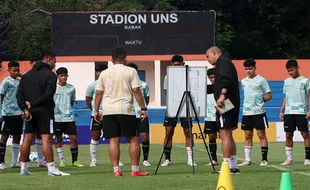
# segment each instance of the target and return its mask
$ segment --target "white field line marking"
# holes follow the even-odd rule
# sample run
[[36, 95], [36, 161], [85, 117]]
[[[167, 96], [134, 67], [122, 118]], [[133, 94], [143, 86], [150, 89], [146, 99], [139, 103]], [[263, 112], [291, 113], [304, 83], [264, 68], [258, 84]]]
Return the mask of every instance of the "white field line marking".
[[[261, 166], [264, 167], [268, 167], [276, 169], [280, 171], [286, 171], [286, 172], [290, 171], [290, 172], [303, 175], [310, 176], [310, 173], [301, 172], [297, 171], [293, 171], [289, 169], [279, 166], [275, 165], [268, 165], [266, 166]], [[206, 150], [204, 149], [195, 148], [194, 150], [197, 150], [202, 152], [206, 152]], [[176, 145], [177, 147], [182, 148], [187, 148], [184, 146], [180, 145]], [[242, 161], [245, 159], [237, 158], [237, 160]], [[221, 154], [216, 153], [218, 154], [216, 155], [223, 157], [223, 155]], [[253, 161], [252, 161], [252, 163], [257, 163]]]

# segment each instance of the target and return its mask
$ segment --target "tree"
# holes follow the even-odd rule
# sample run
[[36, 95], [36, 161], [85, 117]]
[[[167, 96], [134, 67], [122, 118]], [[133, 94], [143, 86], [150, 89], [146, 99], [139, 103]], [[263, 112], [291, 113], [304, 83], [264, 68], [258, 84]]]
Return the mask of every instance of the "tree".
[[310, 15], [307, 7], [310, 7], [310, 2], [305, 0], [293, 1], [283, 0], [285, 1], [275, 0], [268, 1], [266, 0], [244, 0], [237, 4], [223, 6], [227, 7], [226, 12], [232, 15], [228, 18], [228, 22], [233, 26], [234, 34], [229, 50], [234, 58], [242, 59], [250, 57], [257, 58], [306, 58], [310, 49], [309, 45], [310, 19]]
[[62, 11], [77, 11], [98, 10], [103, 9], [104, 3], [101, 1], [95, 2], [91, 0], [65, 0], [67, 1], [59, 0], [9, 0], [0, 2], [0, 12], [6, 15], [8, 15], [5, 20], [6, 25], [0, 26], [0, 43], [0, 47], [6, 47], [1, 49], [0, 50], [5, 59], [27, 60], [37, 56], [38, 52], [47, 51], [51, 51], [51, 16], [41, 11], [33, 11], [39, 9], [45, 10], [49, 12]]
[[64, 11], [151, 11], [161, 11], [198, 11], [215, 10], [217, 14], [216, 27], [216, 45], [229, 52], [234, 59], [242, 59], [250, 57], [257, 58], [307, 58], [310, 50], [310, 11], [307, 10], [310, 5], [310, 1], [304, 0], [237, 0], [161, 0], [7, 0], [5, 1], [0, 1], [0, 56], [4, 54], [6, 59], [28, 59], [37, 54], [37, 52], [51, 50], [51, 17], [47, 14], [40, 12], [35, 12], [27, 14], [36, 9], [42, 9], [49, 12]]

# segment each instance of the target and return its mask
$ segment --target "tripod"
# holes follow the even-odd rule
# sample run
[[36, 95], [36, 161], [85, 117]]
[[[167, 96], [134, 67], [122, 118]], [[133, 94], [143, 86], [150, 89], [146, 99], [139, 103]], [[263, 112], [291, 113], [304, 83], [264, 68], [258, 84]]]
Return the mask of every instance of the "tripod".
[[[189, 70], [188, 65], [185, 65], [185, 67], [186, 73], [185, 71], [186, 79], [186, 89], [184, 92], [179, 105], [178, 108], [176, 115], [174, 119], [174, 123], [176, 124], [178, 120], [181, 109], [184, 102], [185, 100], [186, 117], [186, 121], [187, 121], [189, 125], [190, 137], [191, 147], [190, 145], [191, 150], [192, 164], [192, 170], [194, 176], [195, 174], [194, 162], [193, 143], [192, 125], [191, 120], [190, 109], [192, 109], [194, 113], [195, 119], [198, 125], [201, 134], [203, 135], [203, 132], [201, 128], [200, 123], [197, 112], [195, 108], [193, 99], [190, 91], [189, 90], [189, 82], [188, 78]], [[217, 173], [214, 166], [205, 138], [202, 138], [211, 164], [213, 169], [213, 173]], [[162, 160], [165, 150], [163, 150], [159, 161], [154, 174], [156, 175], [160, 164]], [[171, 139], [173, 134], [173, 130], [171, 130], [168, 135], [168, 138], [164, 146], [166, 147], [168, 143], [169, 139]]]

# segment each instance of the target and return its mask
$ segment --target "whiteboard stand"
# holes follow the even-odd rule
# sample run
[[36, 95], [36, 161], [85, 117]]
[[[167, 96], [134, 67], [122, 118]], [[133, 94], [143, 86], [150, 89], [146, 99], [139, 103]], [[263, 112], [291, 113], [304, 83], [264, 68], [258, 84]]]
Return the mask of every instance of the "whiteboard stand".
[[[178, 107], [174, 120], [176, 124], [180, 116], [181, 110], [183, 106], [184, 100], [185, 102], [186, 121], [188, 122], [190, 132], [191, 152], [193, 165], [192, 166], [192, 170], [194, 176], [195, 174], [194, 158], [193, 145], [192, 122], [191, 119], [191, 111], [193, 111], [195, 120], [197, 123], [201, 134], [203, 134], [203, 132], [201, 128], [199, 119], [190, 90], [189, 89], [189, 82], [188, 77], [189, 79], [189, 66], [185, 64], [185, 82], [186, 88], [184, 92]], [[207, 144], [204, 138], [202, 138], [212, 166], [214, 175], [215, 174], [219, 174], [218, 173], [215, 169]], [[157, 167], [155, 171], [155, 176], [157, 173], [158, 169], [163, 157], [165, 150], [163, 150], [162, 154], [158, 163]], [[165, 144], [165, 148], [166, 147], [168, 143], [168, 139], [172, 139], [172, 129], [168, 135], [168, 138]]]

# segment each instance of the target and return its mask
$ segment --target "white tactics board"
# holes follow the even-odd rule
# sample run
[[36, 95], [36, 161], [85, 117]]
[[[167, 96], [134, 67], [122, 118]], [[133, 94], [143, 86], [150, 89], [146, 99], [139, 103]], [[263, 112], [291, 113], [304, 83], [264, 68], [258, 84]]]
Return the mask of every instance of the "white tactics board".
[[[170, 117], [175, 117], [179, 108], [181, 101], [183, 95], [186, 90], [186, 68], [179, 66], [168, 66], [167, 69], [167, 77], [168, 81], [167, 92], [167, 115]], [[188, 80], [189, 87], [188, 89], [191, 93], [192, 98], [194, 102], [194, 106], [196, 110], [199, 117], [206, 117], [207, 88], [207, 66], [193, 66], [188, 68]], [[182, 103], [180, 112], [178, 116], [181, 117], [186, 117], [186, 99]], [[190, 104], [190, 116], [195, 117], [194, 112]]]

